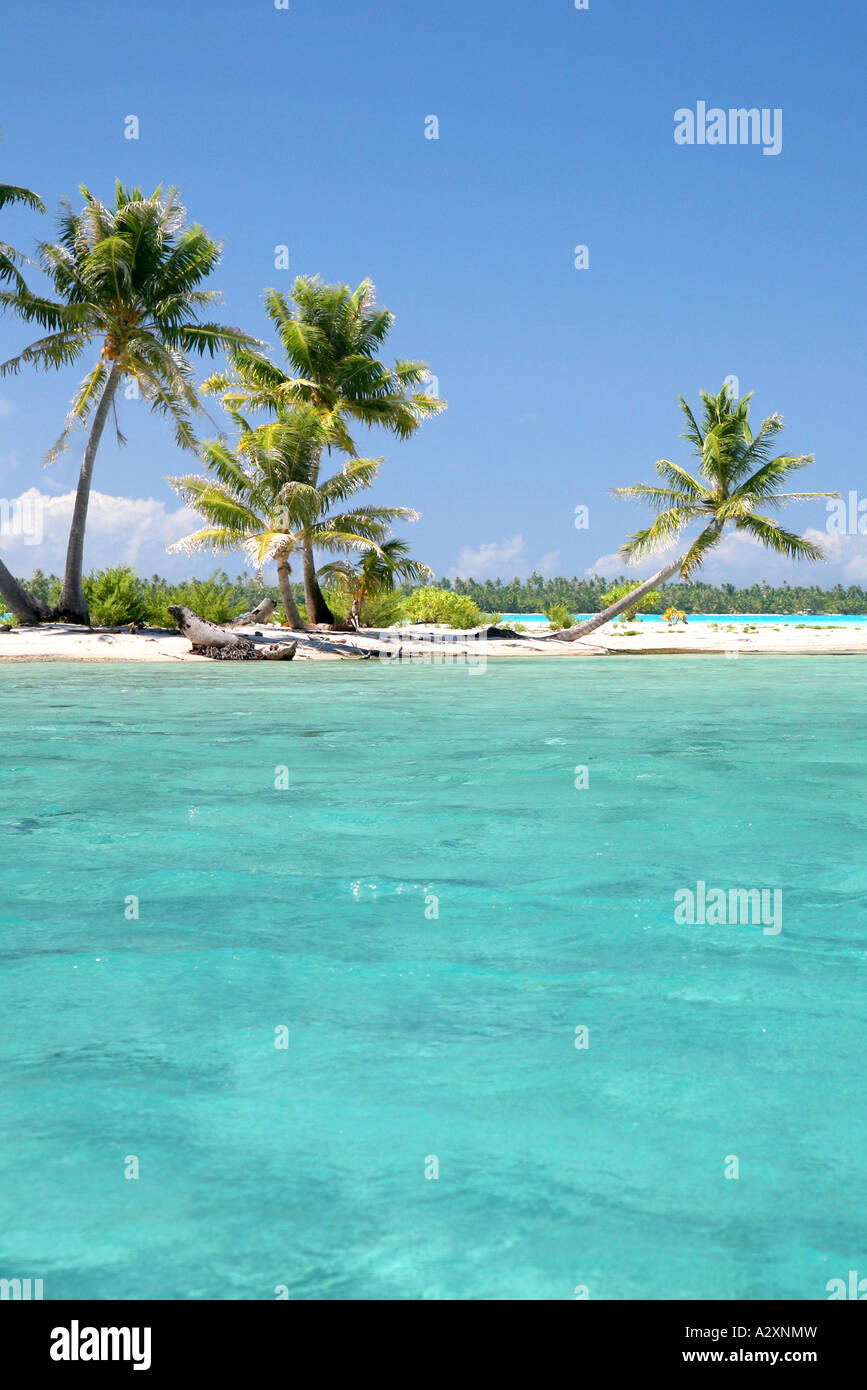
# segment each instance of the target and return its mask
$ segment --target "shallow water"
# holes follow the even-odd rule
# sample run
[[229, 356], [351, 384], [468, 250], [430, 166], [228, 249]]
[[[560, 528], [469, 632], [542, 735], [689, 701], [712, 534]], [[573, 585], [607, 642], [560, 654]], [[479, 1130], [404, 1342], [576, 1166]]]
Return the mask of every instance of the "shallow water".
[[[808, 627], [821, 626], [862, 626], [867, 624], [867, 615], [839, 614], [775, 614], [771, 613], [755, 614], [710, 614], [688, 613], [687, 624], [717, 624], [721, 627], [732, 624]], [[501, 626], [519, 622], [529, 625], [536, 623], [548, 625], [548, 619], [544, 613], [526, 614], [502, 614], [499, 619]], [[642, 614], [639, 621], [654, 622], [664, 622], [663, 614]], [[594, 614], [573, 614], [573, 620], [578, 623], [594, 616]]]
[[[827, 1279], [867, 1270], [865, 1054], [867, 666], [862, 658], [702, 658], [489, 662], [486, 671], [389, 665], [23, 666], [0, 667], [0, 1017], [0, 1276], [44, 1278], [45, 1298], [273, 1298], [283, 1284], [295, 1299], [569, 1299], [580, 1284], [595, 1298], [824, 1298]], [[782, 889], [783, 927], [675, 925], [674, 893], [697, 884]], [[579, 1026], [590, 1028], [588, 1049], [573, 1046]], [[723, 1177], [730, 1156], [739, 1158], [739, 1179]], [[274, 1047], [279, 1026], [289, 1027], [288, 1049]]]

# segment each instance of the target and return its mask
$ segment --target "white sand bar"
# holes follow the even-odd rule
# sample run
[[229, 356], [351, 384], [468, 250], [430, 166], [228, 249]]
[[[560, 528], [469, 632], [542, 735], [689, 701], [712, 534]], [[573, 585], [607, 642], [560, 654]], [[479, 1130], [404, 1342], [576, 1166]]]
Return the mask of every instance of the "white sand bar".
[[[541, 657], [561, 659], [624, 654], [797, 654], [838, 655], [867, 653], [867, 625], [761, 625], [756, 631], [745, 631], [741, 625], [711, 629], [707, 623], [670, 630], [665, 624], [646, 621], [624, 632], [621, 626], [607, 624], [575, 643], [556, 642], [527, 634], [510, 640], [415, 627], [407, 629], [366, 630], [350, 635], [319, 631], [299, 632], [268, 626], [238, 631], [262, 633], [262, 641], [298, 641], [296, 660], [360, 659], [365, 655], [438, 664], [479, 662], [494, 657]], [[83, 661], [205, 662], [210, 659], [192, 653], [189, 641], [178, 633], [158, 630], [131, 632], [56, 624], [0, 632], [0, 661]]]

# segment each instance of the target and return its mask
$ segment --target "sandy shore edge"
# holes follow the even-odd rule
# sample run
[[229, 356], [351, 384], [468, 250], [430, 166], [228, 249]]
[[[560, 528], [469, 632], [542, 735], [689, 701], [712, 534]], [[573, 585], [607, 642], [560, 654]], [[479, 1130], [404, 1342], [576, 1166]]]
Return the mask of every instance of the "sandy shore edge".
[[[477, 637], [427, 629], [372, 631], [352, 635], [315, 632], [294, 634], [283, 628], [240, 629], [252, 635], [255, 631], [268, 641], [298, 641], [296, 661], [357, 659], [375, 655], [382, 659], [434, 664], [481, 664], [489, 658], [575, 659], [588, 656], [625, 655], [712, 655], [734, 657], [741, 655], [855, 655], [867, 653], [867, 625], [795, 628], [792, 624], [746, 632], [734, 625], [731, 631], [709, 630], [707, 623], [672, 631], [665, 624], [646, 622], [629, 636], [608, 624], [577, 643], [552, 642], [530, 635], [513, 639]], [[80, 662], [128, 661], [206, 663], [208, 658], [192, 654], [189, 642], [178, 633], [163, 631], [122, 632], [57, 625], [0, 632], [0, 663], [75, 661]]]

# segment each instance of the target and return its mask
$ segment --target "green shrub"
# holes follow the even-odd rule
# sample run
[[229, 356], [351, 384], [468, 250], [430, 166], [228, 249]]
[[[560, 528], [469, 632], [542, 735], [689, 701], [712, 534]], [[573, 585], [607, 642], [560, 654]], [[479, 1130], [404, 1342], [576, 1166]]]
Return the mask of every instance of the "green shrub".
[[543, 610], [553, 630], [558, 630], [568, 628], [574, 625], [573, 615], [567, 606], [561, 603], [553, 603], [546, 606]]
[[205, 580], [196, 579], [172, 586], [152, 586], [147, 594], [147, 618], [150, 625], [163, 628], [175, 627], [174, 620], [168, 610], [169, 605], [182, 605], [191, 609], [197, 616], [217, 624], [223, 623], [245, 611], [245, 605], [238, 603], [234, 585], [219, 570]]
[[[645, 594], [636, 604], [625, 609], [621, 615], [621, 621], [634, 620], [638, 612], [652, 612], [661, 604], [661, 597], [659, 591], [655, 589]], [[614, 585], [602, 596], [601, 601], [603, 608], [615, 603], [639, 586], [642, 581]]]
[[406, 604], [406, 613], [409, 618], [428, 624], [444, 624], [457, 629], [467, 629], [479, 626], [482, 621], [482, 612], [472, 599], [447, 590], [430, 586], [415, 590]]
[[365, 599], [362, 610], [362, 623], [363, 627], [378, 628], [390, 627], [402, 623], [407, 616], [408, 601], [405, 595], [398, 592], [370, 596]]
[[146, 620], [148, 613], [148, 597], [145, 588], [132, 569], [127, 566], [120, 566], [89, 574], [82, 582], [93, 625], [110, 627], [133, 623], [140, 625]]

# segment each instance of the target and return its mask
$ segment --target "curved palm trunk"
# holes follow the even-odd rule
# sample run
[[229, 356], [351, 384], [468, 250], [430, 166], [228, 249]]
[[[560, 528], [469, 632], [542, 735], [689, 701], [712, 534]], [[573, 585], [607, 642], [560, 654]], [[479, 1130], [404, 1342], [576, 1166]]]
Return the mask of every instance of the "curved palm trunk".
[[685, 557], [681, 555], [679, 558], [640, 584], [631, 592], [585, 622], [549, 635], [558, 640], [573, 641], [590, 633], [633, 605], [659, 584], [665, 581], [681, 568]]
[[120, 364], [117, 358], [113, 363], [93, 420], [81, 468], [70, 530], [64, 579], [55, 615], [76, 623], [89, 624], [89, 611], [82, 584], [84, 542], [94, 463], [106, 422], [122, 373]]
[[323, 595], [317, 579], [312, 544], [305, 540], [302, 544], [302, 559], [305, 600], [308, 618], [311, 623], [333, 624], [336, 620]]
[[0, 597], [21, 625], [35, 625], [49, 619], [50, 615], [46, 606], [39, 600], [26, 592], [3, 563], [0, 560]]
[[277, 571], [278, 583], [288, 623], [295, 630], [308, 630], [302, 619], [296, 604], [290, 578], [291, 569], [287, 555], [277, 556]]

